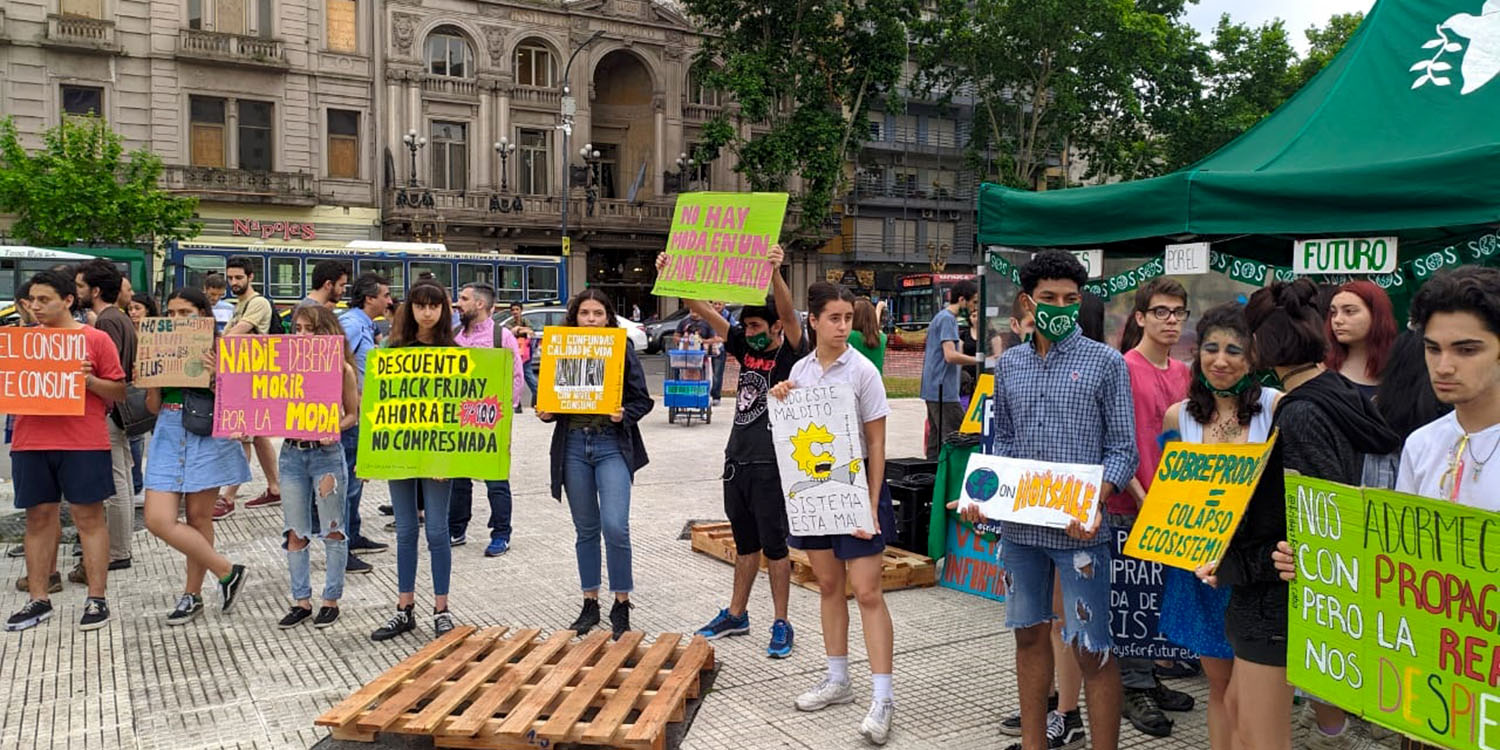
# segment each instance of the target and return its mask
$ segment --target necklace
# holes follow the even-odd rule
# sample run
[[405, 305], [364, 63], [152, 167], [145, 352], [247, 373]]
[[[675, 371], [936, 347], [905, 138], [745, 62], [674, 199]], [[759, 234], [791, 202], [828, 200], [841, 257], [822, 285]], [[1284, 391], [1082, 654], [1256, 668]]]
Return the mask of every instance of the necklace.
[[1470, 458], [1475, 464], [1474, 478], [1476, 481], [1479, 479], [1483, 469], [1492, 458], [1500, 447], [1500, 439], [1496, 440], [1486, 457], [1481, 461], [1474, 452], [1474, 446], [1471, 440], [1468, 440], [1467, 434], [1465, 442], [1468, 450]]
[[1230, 442], [1242, 435], [1243, 427], [1239, 422], [1237, 412], [1231, 412], [1227, 418], [1217, 416], [1212, 426], [1212, 433], [1216, 438], [1215, 442]]

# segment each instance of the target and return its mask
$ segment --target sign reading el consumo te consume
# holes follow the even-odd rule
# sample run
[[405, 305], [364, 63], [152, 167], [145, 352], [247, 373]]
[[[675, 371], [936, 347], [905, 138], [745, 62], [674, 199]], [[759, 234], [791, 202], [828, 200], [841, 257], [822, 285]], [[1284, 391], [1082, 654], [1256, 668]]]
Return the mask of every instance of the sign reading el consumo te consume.
[[1294, 245], [1293, 262], [1293, 273], [1300, 275], [1341, 274], [1382, 274], [1394, 272], [1397, 264], [1397, 237], [1340, 238], [1326, 238], [1297, 240]]

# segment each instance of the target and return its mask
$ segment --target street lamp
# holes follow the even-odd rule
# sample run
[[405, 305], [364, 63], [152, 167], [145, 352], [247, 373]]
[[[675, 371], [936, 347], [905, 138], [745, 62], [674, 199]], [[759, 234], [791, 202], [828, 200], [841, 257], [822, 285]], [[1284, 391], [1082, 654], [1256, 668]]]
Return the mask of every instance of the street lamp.
[[562, 79], [560, 105], [561, 122], [557, 127], [563, 131], [562, 156], [562, 197], [561, 234], [564, 247], [568, 245], [568, 212], [570, 200], [570, 138], [576, 110], [576, 100], [571, 95], [569, 84], [571, 67], [578, 54], [605, 33], [602, 29], [597, 31], [573, 50], [566, 64]]
[[601, 152], [594, 148], [593, 143], [586, 143], [578, 152], [580, 156], [585, 162], [586, 178], [585, 186], [586, 190], [587, 216], [593, 216], [595, 204], [597, 200], [598, 188], [600, 182], [599, 163]]
[[401, 139], [410, 153], [411, 166], [410, 170], [409, 185], [413, 187], [418, 186], [417, 175], [417, 152], [427, 144], [427, 138], [418, 136], [416, 129], [412, 128]]
[[507, 138], [503, 136], [493, 146], [494, 150], [499, 157], [501, 162], [501, 184], [500, 189], [502, 193], [508, 192], [508, 159], [514, 152], [516, 148], [515, 144], [509, 142]]
[[694, 173], [698, 164], [696, 157], [691, 157], [683, 151], [675, 161], [678, 171], [677, 176], [680, 192], [691, 192], [694, 179]]

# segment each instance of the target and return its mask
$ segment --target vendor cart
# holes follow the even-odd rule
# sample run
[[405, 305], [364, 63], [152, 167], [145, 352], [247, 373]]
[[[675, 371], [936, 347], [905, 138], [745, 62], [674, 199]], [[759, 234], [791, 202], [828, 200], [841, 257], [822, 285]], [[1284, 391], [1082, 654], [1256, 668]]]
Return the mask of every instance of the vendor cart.
[[708, 352], [702, 349], [668, 350], [668, 366], [665, 372], [664, 397], [667, 408], [669, 423], [676, 423], [679, 417], [683, 418], [683, 423], [690, 426], [695, 416], [705, 423], [711, 422], [710, 388], [712, 375]]

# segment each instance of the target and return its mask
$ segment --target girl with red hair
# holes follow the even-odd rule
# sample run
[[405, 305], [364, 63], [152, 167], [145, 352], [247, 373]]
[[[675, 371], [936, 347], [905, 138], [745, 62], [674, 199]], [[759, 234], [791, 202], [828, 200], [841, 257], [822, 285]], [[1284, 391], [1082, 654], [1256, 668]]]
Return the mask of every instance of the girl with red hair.
[[1398, 332], [1391, 302], [1385, 291], [1371, 281], [1357, 280], [1344, 283], [1332, 298], [1325, 328], [1330, 345], [1324, 366], [1338, 372], [1354, 383], [1367, 399], [1372, 399]]

